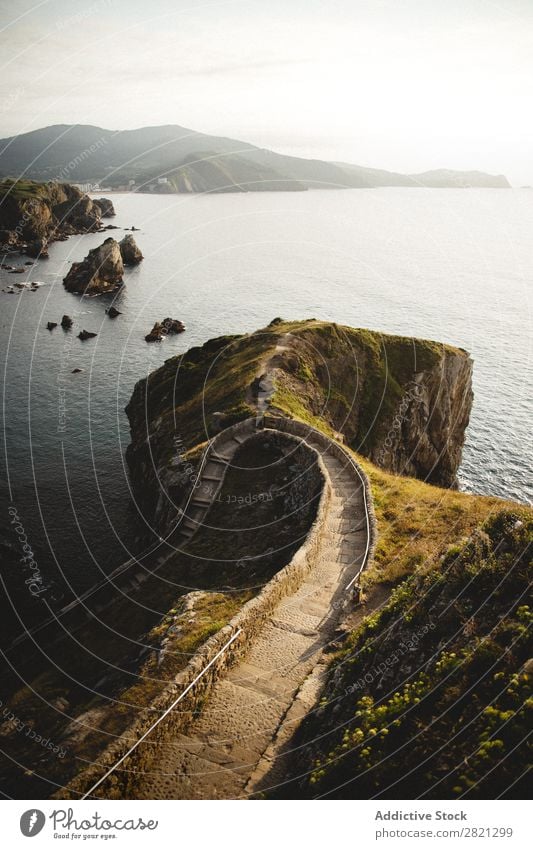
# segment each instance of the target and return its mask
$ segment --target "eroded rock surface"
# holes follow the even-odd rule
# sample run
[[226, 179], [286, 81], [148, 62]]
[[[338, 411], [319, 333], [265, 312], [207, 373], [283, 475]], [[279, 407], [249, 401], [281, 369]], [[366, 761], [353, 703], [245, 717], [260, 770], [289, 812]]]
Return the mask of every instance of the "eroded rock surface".
[[119, 244], [112, 238], [108, 238], [98, 247], [90, 251], [86, 258], [82, 262], [73, 264], [63, 282], [68, 291], [80, 294], [96, 295], [116, 291], [122, 284], [124, 267]]
[[134, 238], [132, 235], [128, 234], [121, 240], [119, 244], [123, 262], [127, 266], [133, 266], [139, 264], [143, 259], [143, 254], [136, 243]]

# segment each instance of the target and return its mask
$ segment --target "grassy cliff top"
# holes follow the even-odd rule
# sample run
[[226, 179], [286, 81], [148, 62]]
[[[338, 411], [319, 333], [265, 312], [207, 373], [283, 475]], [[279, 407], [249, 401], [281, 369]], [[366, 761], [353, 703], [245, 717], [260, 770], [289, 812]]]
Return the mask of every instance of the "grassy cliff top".
[[[273, 357], [276, 370], [276, 385], [271, 407], [289, 416], [298, 418], [330, 434], [335, 430], [345, 431], [349, 443], [369, 447], [377, 437], [404, 394], [405, 387], [415, 375], [434, 368], [446, 351], [468, 359], [466, 352], [436, 342], [392, 335], [313, 320], [288, 322], [276, 319], [269, 326], [250, 334], [218, 337], [165, 362], [163, 366], [138, 383], [127, 410], [131, 418], [136, 418], [135, 411], [148, 421], [149, 430], [155, 421], [160, 432], [168, 429], [179, 434], [189, 449], [202, 442], [214, 432], [215, 413], [222, 414], [225, 426], [256, 413], [250, 394], [251, 383]], [[286, 346], [286, 350], [276, 351], [277, 346]]]
[[6, 196], [10, 197], [15, 201], [21, 202], [30, 199], [47, 201], [52, 204], [58, 203], [65, 199], [67, 190], [69, 194], [82, 194], [80, 191], [70, 185], [56, 182], [38, 182], [27, 179], [19, 179], [5, 178], [0, 181], [0, 199]]

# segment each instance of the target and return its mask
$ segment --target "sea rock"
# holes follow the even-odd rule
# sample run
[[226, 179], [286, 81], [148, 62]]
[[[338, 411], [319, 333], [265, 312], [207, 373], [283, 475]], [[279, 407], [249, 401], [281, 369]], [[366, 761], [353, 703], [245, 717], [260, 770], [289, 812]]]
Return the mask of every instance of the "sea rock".
[[84, 329], [77, 335], [80, 340], [85, 341], [91, 338], [97, 337], [97, 333], [88, 331]]
[[53, 214], [60, 226], [65, 227], [73, 232], [92, 232], [98, 230], [100, 226], [101, 210], [88, 196], [80, 193], [80, 196], [69, 199], [53, 207]]
[[4, 230], [0, 230], [0, 252], [4, 253], [8, 253], [11, 251], [16, 249], [18, 245], [18, 239], [16, 231], [12, 230], [6, 230], [2, 229]]
[[71, 373], [74, 374], [80, 373], [84, 370], [77, 367], [73, 369]]
[[50, 322], [50, 320], [47, 324], [47, 328], [50, 332], [51, 331], [56, 327], [57, 327], [57, 323], [55, 322]]
[[81, 262], [73, 264], [63, 281], [65, 287], [68, 291], [83, 294], [96, 295], [116, 291], [122, 284], [124, 268], [121, 252], [119, 245], [113, 238], [108, 238], [98, 247], [90, 251], [86, 258]]
[[139, 263], [143, 260], [143, 256], [132, 235], [126, 235], [119, 244], [124, 265], [129, 266], [137, 265]]
[[114, 217], [116, 213], [111, 199], [105, 198], [100, 198], [96, 199], [93, 199], [93, 204], [100, 208], [100, 213], [102, 218]]
[[121, 314], [122, 313], [113, 306], [106, 310], [106, 312], [111, 319], [113, 319], [117, 317], [117, 316]]
[[49, 258], [47, 239], [42, 237], [27, 244], [24, 253], [28, 256], [35, 258], [44, 259]]
[[173, 319], [168, 317], [163, 320], [162, 324], [165, 329], [167, 333], [172, 334], [184, 332], [186, 328], [184, 324], [179, 320]]
[[144, 337], [147, 342], [160, 342], [166, 335], [180, 333], [185, 331], [185, 326], [181, 321], [170, 318], [166, 318], [161, 322], [156, 322], [149, 334]]
[[69, 329], [73, 326], [73, 321], [71, 317], [65, 314], [62, 318], [61, 322], [61, 326], [65, 329]]
[[153, 327], [151, 331], [145, 336], [145, 341], [150, 343], [153, 342], [159, 342], [163, 339], [166, 334], [161, 323], [156, 322]]

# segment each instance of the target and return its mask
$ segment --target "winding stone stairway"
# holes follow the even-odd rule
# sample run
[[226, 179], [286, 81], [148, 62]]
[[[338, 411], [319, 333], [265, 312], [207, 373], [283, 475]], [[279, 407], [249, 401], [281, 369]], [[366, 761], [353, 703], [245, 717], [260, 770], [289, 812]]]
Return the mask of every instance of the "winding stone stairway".
[[[144, 760], [142, 773], [135, 776], [135, 797], [157, 799], [206, 799], [239, 798], [254, 792], [276, 758], [276, 739], [286, 737], [313, 704], [319, 684], [322, 653], [332, 638], [342, 610], [350, 603], [350, 585], [359, 573], [368, 555], [370, 526], [363, 480], [346, 453], [320, 433], [307, 428], [302, 441], [321, 458], [330, 491], [314, 566], [295, 592], [281, 600], [255, 637], [244, 658], [214, 684], [203, 709], [184, 734], [163, 733], [157, 742], [145, 743], [154, 747], [151, 755]], [[223, 440], [205, 461], [202, 477], [213, 483], [208, 499], [218, 490], [223, 476], [222, 464], [229, 462], [235, 450], [248, 437], [245, 431], [231, 435], [231, 440]], [[194, 533], [201, 519], [203, 504], [193, 497], [183, 528], [186, 534]], [[265, 426], [301, 431], [303, 426], [266, 418]]]

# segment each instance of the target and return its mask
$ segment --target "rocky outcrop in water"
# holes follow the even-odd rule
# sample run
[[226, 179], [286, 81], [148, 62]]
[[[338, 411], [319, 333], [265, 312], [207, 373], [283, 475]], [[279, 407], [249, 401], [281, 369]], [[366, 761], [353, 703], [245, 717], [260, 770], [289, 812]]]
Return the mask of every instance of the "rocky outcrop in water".
[[296, 418], [323, 429], [388, 471], [419, 478], [444, 487], [454, 487], [472, 403], [472, 361], [465, 351], [434, 342], [395, 336], [312, 320], [290, 323], [281, 321], [253, 334], [217, 338], [172, 359], [137, 384], [127, 409], [133, 439], [126, 455], [137, 497], [156, 526], [168, 497], [175, 502], [176, 488], [182, 493], [179, 475], [180, 456], [219, 431], [241, 419], [257, 414], [257, 376], [261, 374], [271, 387], [264, 404], [271, 413]]
[[50, 182], [39, 183], [28, 180], [12, 180], [6, 179], [0, 182], [0, 253], [22, 252], [32, 256], [44, 256], [43, 249], [51, 242], [65, 239], [74, 234], [94, 232], [100, 229], [102, 216], [111, 214], [112, 203], [103, 198], [95, 202], [77, 188], [68, 184]]
[[133, 266], [139, 264], [143, 259], [143, 254], [137, 245], [133, 236], [128, 234], [120, 241], [119, 245], [124, 265], [129, 266]]
[[80, 294], [95, 295], [116, 291], [122, 284], [124, 268], [119, 244], [112, 238], [108, 238], [98, 247], [90, 251], [86, 258], [81, 262], [73, 264], [63, 282], [65, 287], [68, 291]]
[[113, 203], [111, 199], [105, 198], [99, 198], [97, 199], [93, 199], [93, 204], [100, 208], [101, 217], [104, 218], [114, 217], [116, 215]]
[[160, 342], [168, 335], [181, 333], [185, 331], [185, 326], [181, 321], [167, 317], [161, 322], [156, 322], [149, 334], [144, 337], [147, 342]]
[[46, 238], [41, 237], [32, 242], [28, 243], [24, 251], [25, 254], [33, 258], [45, 259], [49, 258], [48, 245]]
[[92, 232], [98, 230], [101, 225], [101, 209], [86, 194], [79, 197], [74, 197], [54, 206], [53, 209], [53, 214], [66, 234]]
[[[472, 383], [472, 361], [465, 350], [431, 341], [389, 335], [322, 322], [309, 321], [284, 336], [284, 343], [272, 357], [269, 373], [275, 387], [271, 402], [275, 407], [279, 398], [281, 410], [291, 412], [295, 405], [303, 405], [311, 417], [319, 416], [354, 449], [385, 469], [445, 487], [454, 487], [473, 400]], [[276, 333], [282, 332], [285, 324], [278, 324], [271, 328]]]

